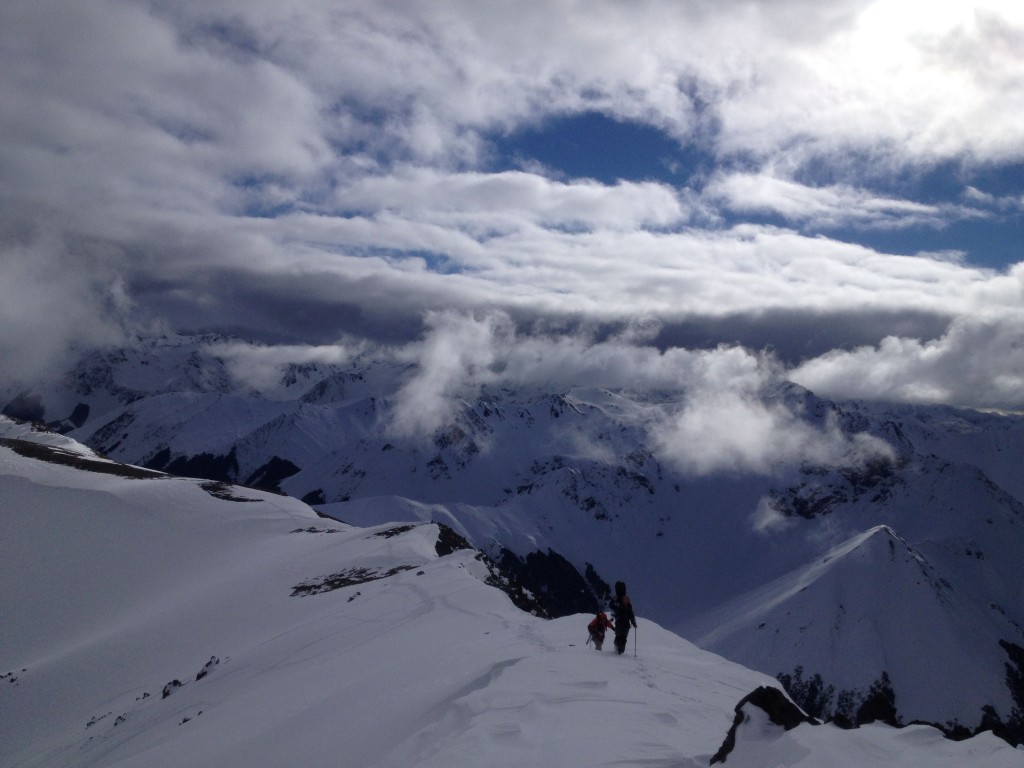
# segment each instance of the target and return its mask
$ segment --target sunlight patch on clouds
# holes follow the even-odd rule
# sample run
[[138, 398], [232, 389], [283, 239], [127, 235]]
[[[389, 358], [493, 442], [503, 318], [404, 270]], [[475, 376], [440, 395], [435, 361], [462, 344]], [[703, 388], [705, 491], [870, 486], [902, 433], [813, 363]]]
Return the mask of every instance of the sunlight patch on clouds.
[[973, 20], [975, 10], [959, 0], [875, 0], [858, 17], [853, 33], [854, 40], [853, 47], [861, 66], [874, 69], [883, 74], [897, 68], [915, 67], [912, 44], [916, 41], [926, 41], [946, 34], [951, 30], [969, 26]]
[[841, 162], [844, 149], [873, 154], [877, 162], [888, 167], [960, 157], [996, 159], [1020, 158], [1024, 128], [1008, 123], [1024, 102], [1019, 46], [1002, 42], [1021, 38], [1020, 4], [1009, 2], [927, 2], [916, 0], [877, 0], [866, 5], [850, 23], [826, 29], [818, 40], [784, 51], [772, 46], [756, 57], [763, 61], [756, 80], [722, 103], [724, 147], [737, 152], [752, 151], [764, 157], [795, 163], [817, 156]]

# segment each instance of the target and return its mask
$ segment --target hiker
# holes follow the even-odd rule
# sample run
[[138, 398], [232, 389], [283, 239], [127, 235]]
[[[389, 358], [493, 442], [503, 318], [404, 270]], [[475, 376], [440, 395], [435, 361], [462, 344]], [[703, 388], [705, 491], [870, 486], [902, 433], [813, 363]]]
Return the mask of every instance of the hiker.
[[626, 592], [626, 586], [624, 582], [618, 580], [615, 585], [615, 596], [610, 603], [615, 617], [615, 633], [614, 644], [618, 654], [622, 654], [625, 650], [630, 627], [637, 627], [634, 611], [629, 597]]
[[606, 629], [610, 628], [615, 631], [615, 625], [604, 612], [598, 612], [588, 625], [590, 637], [594, 644], [596, 650], [601, 651], [605, 637]]

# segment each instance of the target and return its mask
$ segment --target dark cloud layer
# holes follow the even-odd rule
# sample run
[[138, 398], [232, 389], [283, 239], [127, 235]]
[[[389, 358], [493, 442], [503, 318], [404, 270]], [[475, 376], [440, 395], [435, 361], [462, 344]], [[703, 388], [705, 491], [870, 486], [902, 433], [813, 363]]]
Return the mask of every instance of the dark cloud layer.
[[654, 342], [660, 347], [710, 348], [722, 343], [769, 351], [785, 364], [794, 365], [802, 361], [815, 358], [834, 350], [848, 350], [865, 346], [875, 346], [889, 336], [900, 336], [930, 341], [942, 335], [951, 321], [948, 316], [917, 312], [842, 312], [823, 314], [778, 310], [756, 315], [740, 315], [724, 318], [692, 319], [685, 324], [666, 326]]

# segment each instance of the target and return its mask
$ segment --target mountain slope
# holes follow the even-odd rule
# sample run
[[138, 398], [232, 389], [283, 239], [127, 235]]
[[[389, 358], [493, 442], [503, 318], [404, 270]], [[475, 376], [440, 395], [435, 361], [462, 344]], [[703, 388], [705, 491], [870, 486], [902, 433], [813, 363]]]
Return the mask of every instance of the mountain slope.
[[[613, 391], [589, 382], [563, 388], [486, 386], [473, 396], [453, 400], [442, 427], [424, 436], [395, 430], [400, 394], [417, 371], [404, 362], [358, 359], [345, 366], [312, 363], [284, 368], [274, 381], [238, 382], [208, 339], [172, 338], [92, 357], [66, 379], [27, 397], [78, 439], [117, 459], [160, 470], [282, 490], [339, 520], [368, 526], [392, 522], [444, 522], [495, 559], [539, 564], [535, 589], [549, 593], [562, 590], [558, 603], [570, 612], [602, 595], [602, 584], [627, 580], [642, 615], [691, 638], [700, 637], [699, 618], [713, 613], [726, 623], [746, 620], [743, 611], [729, 617], [720, 610], [776, 579], [806, 570], [841, 544], [883, 524], [928, 562], [936, 581], [952, 584], [957, 599], [976, 607], [950, 666], [973, 669], [982, 659], [986, 669], [953, 689], [915, 658], [884, 667], [896, 691], [899, 718], [957, 722], [971, 730], [980, 725], [979, 700], [1010, 719], [1012, 650], [1024, 646], [1024, 509], [1018, 459], [1024, 452], [1024, 418], [951, 409], [830, 402], [794, 385], [777, 385], [759, 394], [765, 407], [786, 412], [794, 434], [830, 435], [846, 445], [888, 445], [855, 461], [806, 460], [798, 465], [780, 463], [770, 474], [734, 471], [696, 475], [678, 466], [652, 426], [673, 422], [688, 393]], [[929, 649], [933, 637], [946, 631], [936, 610], [909, 624], [878, 600], [871, 620], [885, 627], [874, 638], [898, 634], [909, 647]], [[815, 674], [822, 649], [795, 644], [788, 659], [756, 643], [744, 662], [771, 675]], [[827, 684], [866, 691], [879, 679], [879, 646], [821, 634], [821, 642], [847, 644], [865, 654]], [[757, 425], [729, 419], [728, 425], [708, 425], [708, 432], [730, 429], [738, 446]], [[564, 561], [584, 576], [552, 579], [550, 563]], [[850, 574], [875, 589], [868, 568]], [[948, 701], [948, 711], [935, 712], [935, 701]], [[934, 699], [914, 692], [936, 687]]]
[[[319, 519], [308, 507], [290, 499], [235, 487], [139, 472], [91, 457], [87, 450], [4, 423], [5, 441], [0, 447], [0, 493], [4, 541], [10, 544], [0, 575], [5, 604], [0, 653], [6, 667], [0, 678], [0, 764], [23, 766], [331, 766], [620, 765], [624, 763], [705, 765], [722, 743], [737, 701], [770, 679], [705, 652], [643, 619], [637, 631], [638, 657], [595, 652], [582, 643], [587, 616], [545, 621], [515, 608], [504, 594], [485, 583], [492, 573], [474, 551], [443, 546], [437, 525], [353, 527]], [[728, 765], [755, 765], [766, 752], [781, 766], [827, 766], [839, 753], [861, 765], [1008, 766], [1019, 764], [1019, 752], [988, 735], [958, 744], [942, 740], [933, 729], [841, 731], [829, 725], [782, 730], [749, 703], [741, 710]], [[63, 460], [72, 453], [86, 461], [76, 466]]]
[[[998, 712], [1009, 713], [1014, 705], [1008, 690], [993, 698], [1003, 682], [1005, 657], [983, 607], [949, 582], [923, 557], [887, 527], [879, 526], [842, 543], [816, 562], [771, 583], [702, 620], [708, 631], [696, 639], [700, 645], [754, 667], [793, 671], [798, 685], [818, 675], [835, 688], [831, 693], [819, 692], [815, 714], [855, 720], [861, 701], [854, 695], [842, 696], [843, 689], [865, 695], [865, 673], [896, 690], [896, 706], [933, 722], [978, 723], [985, 705], [993, 705]], [[938, 679], [942, 684], [923, 684]]]

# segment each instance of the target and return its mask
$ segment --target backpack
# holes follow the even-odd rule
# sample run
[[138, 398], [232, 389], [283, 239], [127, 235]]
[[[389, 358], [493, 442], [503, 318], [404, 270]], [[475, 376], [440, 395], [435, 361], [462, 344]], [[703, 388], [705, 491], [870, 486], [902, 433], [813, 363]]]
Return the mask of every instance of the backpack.
[[632, 623], [634, 616], [630, 599], [626, 593], [626, 588], [624, 582], [620, 581], [615, 584], [616, 595], [612, 600], [610, 604], [616, 618], [616, 622]]

